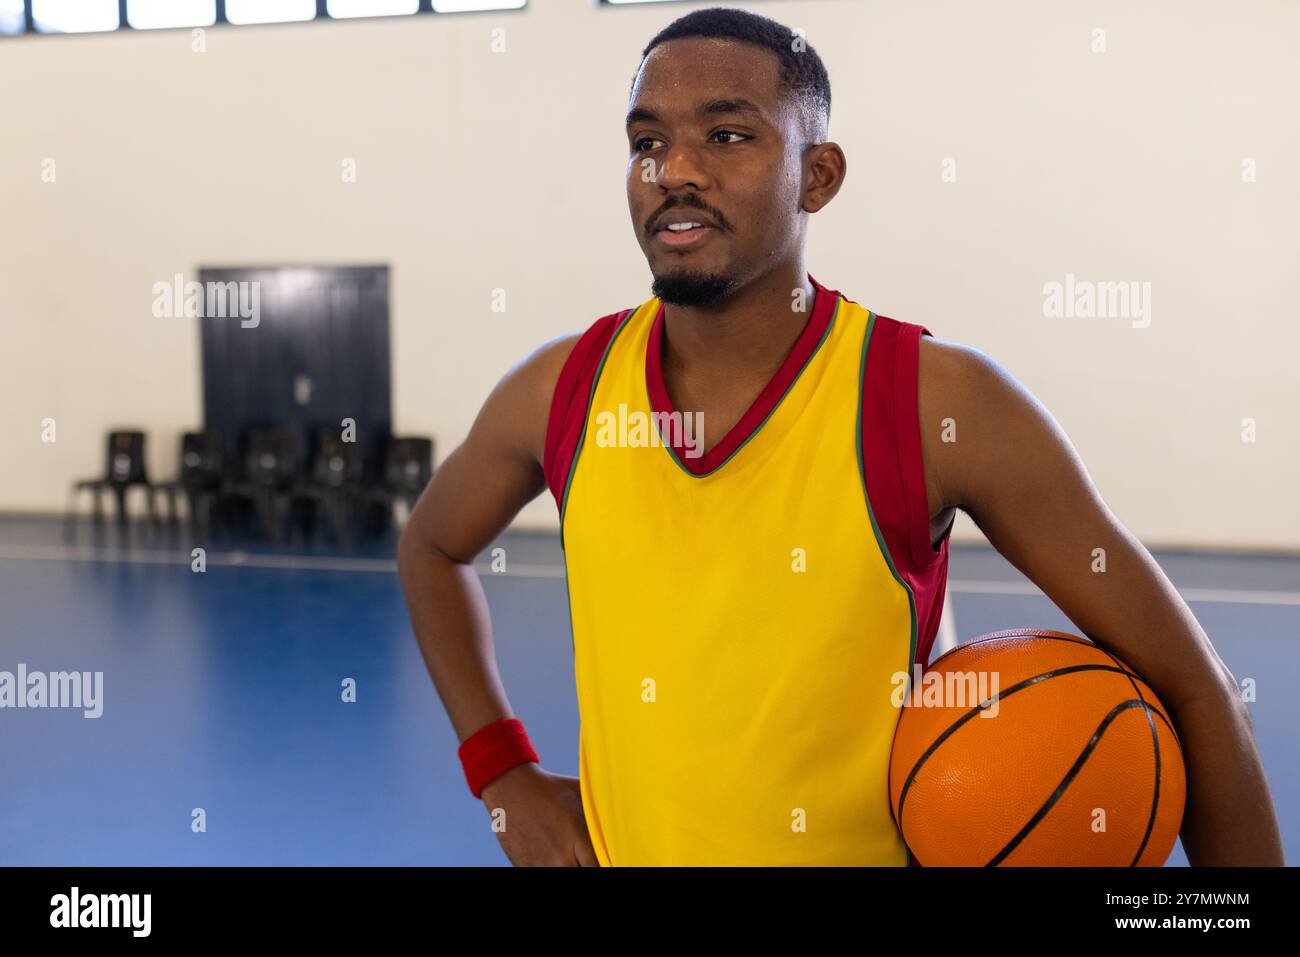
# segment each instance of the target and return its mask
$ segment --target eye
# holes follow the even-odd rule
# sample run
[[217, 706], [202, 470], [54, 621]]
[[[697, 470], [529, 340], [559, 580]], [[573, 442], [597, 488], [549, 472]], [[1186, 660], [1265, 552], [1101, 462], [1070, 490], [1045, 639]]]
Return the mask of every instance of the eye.
[[739, 139], [730, 141], [733, 143], [743, 141], [752, 138], [752, 137], [730, 130], [718, 130], [712, 135], [717, 136], [723, 136], [738, 137]]
[[650, 137], [643, 137], [633, 141], [633, 149], [637, 152], [644, 152], [645, 150], [642, 144], [660, 142]]

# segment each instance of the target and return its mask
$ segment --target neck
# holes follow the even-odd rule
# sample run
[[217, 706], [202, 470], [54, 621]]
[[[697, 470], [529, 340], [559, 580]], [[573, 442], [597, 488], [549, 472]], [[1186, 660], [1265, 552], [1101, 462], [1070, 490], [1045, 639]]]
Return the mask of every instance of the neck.
[[[798, 261], [778, 268], [749, 284], [717, 306], [707, 308], [664, 305], [663, 367], [667, 370], [735, 380], [770, 375], [780, 366], [810, 318], [813, 304], [813, 288], [801, 256]], [[795, 311], [795, 290], [802, 290], [803, 311]]]

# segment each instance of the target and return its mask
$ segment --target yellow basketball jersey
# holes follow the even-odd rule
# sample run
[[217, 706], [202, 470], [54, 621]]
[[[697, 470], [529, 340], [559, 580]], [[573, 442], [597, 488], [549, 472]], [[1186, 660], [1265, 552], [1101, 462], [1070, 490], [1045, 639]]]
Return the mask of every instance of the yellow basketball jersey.
[[[601, 865], [906, 865], [910, 857], [891, 815], [887, 780], [899, 681], [933, 642], [947, 565], [947, 540], [931, 549], [917, 426], [915, 340], [928, 330], [881, 317], [813, 281], [816, 294], [803, 334], [780, 372], [735, 429], [705, 456], [687, 417], [672, 411], [658, 364], [664, 312], [658, 298], [610, 318], [571, 359], [553, 405], [547, 466], [560, 505], [580, 715], [579, 772], [585, 815]], [[887, 507], [885, 529], [872, 510]]]

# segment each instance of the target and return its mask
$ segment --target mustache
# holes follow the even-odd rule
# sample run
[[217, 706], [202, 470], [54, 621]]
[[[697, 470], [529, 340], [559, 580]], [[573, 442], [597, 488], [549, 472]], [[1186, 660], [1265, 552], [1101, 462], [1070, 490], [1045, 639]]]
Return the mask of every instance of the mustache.
[[646, 222], [644, 228], [647, 233], [653, 233], [654, 224], [658, 222], [662, 216], [671, 211], [680, 208], [695, 209], [707, 214], [718, 227], [728, 231], [732, 230], [732, 224], [723, 214], [697, 199], [679, 200], [666, 204], [658, 209]]

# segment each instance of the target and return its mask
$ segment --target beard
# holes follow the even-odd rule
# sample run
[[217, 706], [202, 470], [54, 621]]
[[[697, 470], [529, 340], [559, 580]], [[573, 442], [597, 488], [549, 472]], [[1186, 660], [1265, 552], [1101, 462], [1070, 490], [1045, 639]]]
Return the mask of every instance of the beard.
[[684, 271], [655, 276], [651, 288], [652, 295], [666, 303], [686, 307], [707, 307], [722, 302], [733, 292], [737, 284], [733, 278], [721, 275], [696, 271]]

